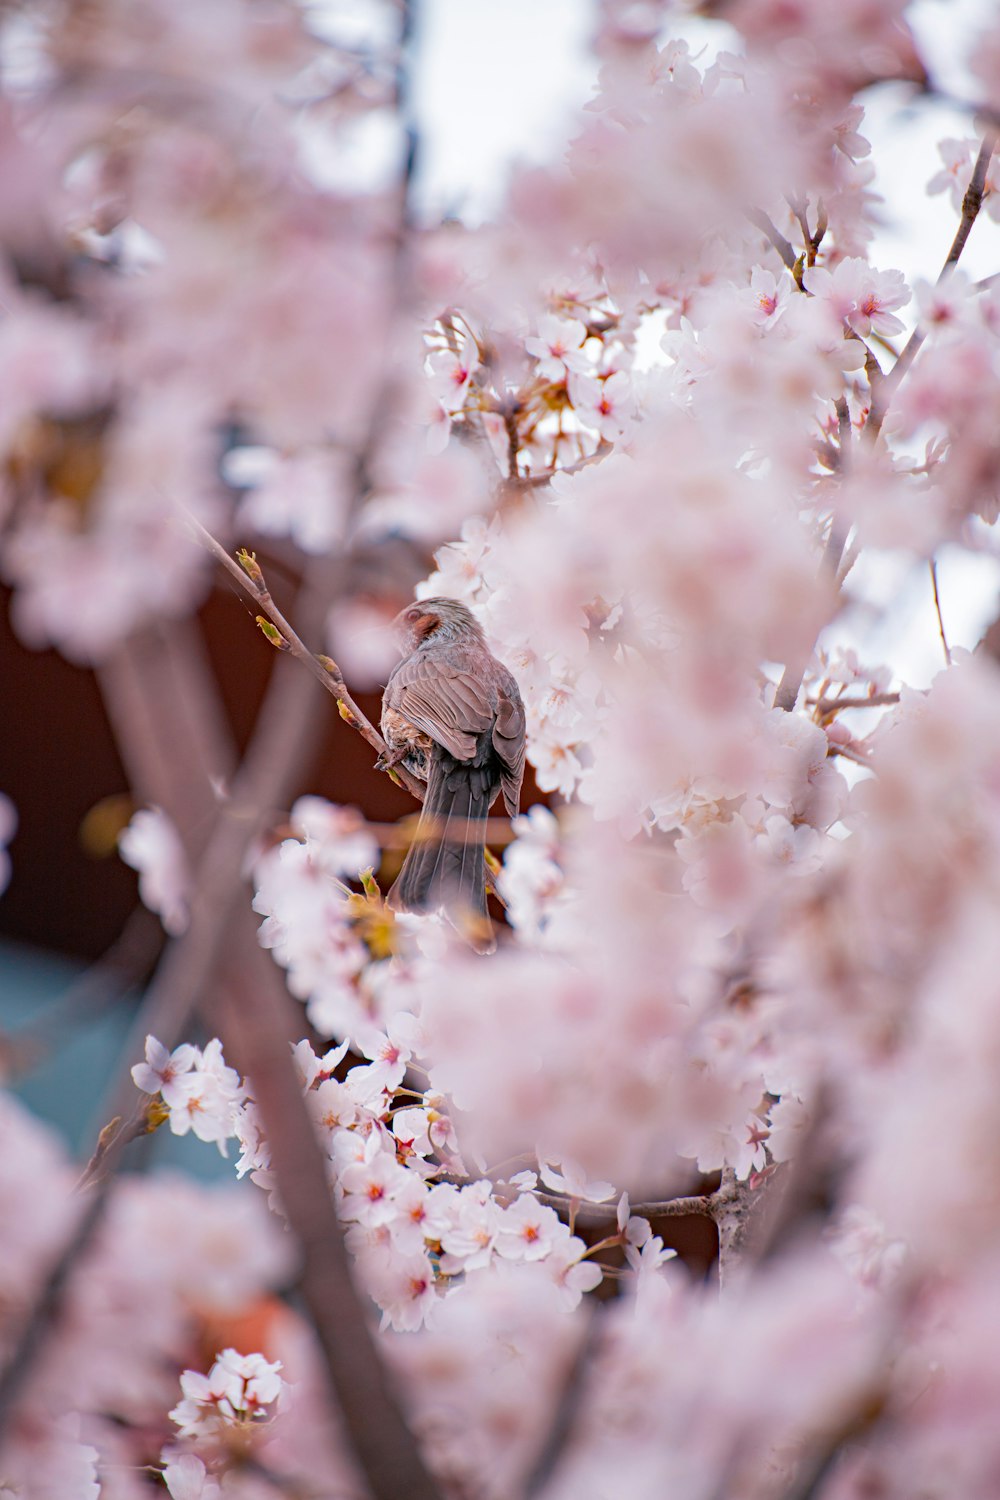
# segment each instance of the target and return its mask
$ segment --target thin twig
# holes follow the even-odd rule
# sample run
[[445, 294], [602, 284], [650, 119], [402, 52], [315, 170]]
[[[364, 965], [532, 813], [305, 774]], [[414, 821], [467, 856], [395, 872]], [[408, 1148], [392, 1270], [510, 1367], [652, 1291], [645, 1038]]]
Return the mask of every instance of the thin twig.
[[877, 692], [863, 697], [823, 697], [816, 699], [807, 697], [805, 701], [808, 705], [813, 706], [821, 717], [825, 717], [836, 711], [874, 707], [894, 706], [900, 702], [900, 692]]
[[768, 215], [761, 210], [751, 208], [745, 210], [746, 217], [765, 235], [779, 255], [785, 265], [794, 275], [798, 262], [798, 258], [792, 245], [778, 230]]
[[865, 755], [849, 746], [838, 744], [831, 741], [828, 748], [828, 754], [832, 757], [840, 756], [867, 769], [871, 769], [871, 762]]
[[145, 1104], [137, 1102], [127, 1122], [119, 1115], [110, 1120], [99, 1133], [96, 1147], [77, 1184], [78, 1189], [88, 1188], [101, 1181], [108, 1179], [117, 1168], [118, 1157], [125, 1147], [133, 1141], [154, 1131], [167, 1118], [167, 1111], [158, 1112], [157, 1102], [151, 1101]]
[[928, 561], [932, 585], [934, 603], [936, 612], [939, 632], [947, 665], [951, 666], [952, 658], [944, 627], [939, 591], [936, 559], [932, 558]]
[[[304, 665], [311, 674], [336, 700], [342, 717], [382, 756], [388, 749], [380, 733], [368, 720], [347, 689], [339, 666], [329, 656], [320, 660], [304, 643], [272, 599], [259, 566], [248, 553], [246, 566], [241, 566], [186, 507], [177, 506], [185, 522], [195, 537], [229, 572], [264, 611], [282, 637], [284, 649]], [[403, 765], [398, 765], [393, 772], [417, 800], [423, 801], [426, 789]]]
[[[998, 140], [998, 130], [993, 125], [985, 131], [970, 181], [964, 197], [959, 225], [937, 279], [938, 286], [958, 263], [970, 233], [982, 206], [989, 164]], [[877, 395], [873, 392], [872, 407], [865, 430], [868, 440], [873, 441], [878, 435], [893, 397], [926, 337], [925, 331], [918, 326], [914, 329], [891, 370], [881, 381]]]

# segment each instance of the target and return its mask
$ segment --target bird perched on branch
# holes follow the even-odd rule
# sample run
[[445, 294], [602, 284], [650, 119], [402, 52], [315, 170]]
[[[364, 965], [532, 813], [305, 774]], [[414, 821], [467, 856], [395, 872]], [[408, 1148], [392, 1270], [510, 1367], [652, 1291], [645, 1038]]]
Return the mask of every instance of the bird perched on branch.
[[402, 912], [442, 911], [479, 951], [491, 951], [495, 944], [486, 908], [484, 826], [491, 805], [501, 789], [509, 815], [517, 814], [525, 752], [525, 713], [514, 676], [489, 652], [481, 626], [464, 603], [448, 598], [428, 598], [404, 609], [393, 623], [404, 654], [384, 689], [381, 726], [389, 751], [379, 762], [385, 768], [401, 763], [427, 784], [427, 793], [413, 843], [387, 899], [390, 907]]

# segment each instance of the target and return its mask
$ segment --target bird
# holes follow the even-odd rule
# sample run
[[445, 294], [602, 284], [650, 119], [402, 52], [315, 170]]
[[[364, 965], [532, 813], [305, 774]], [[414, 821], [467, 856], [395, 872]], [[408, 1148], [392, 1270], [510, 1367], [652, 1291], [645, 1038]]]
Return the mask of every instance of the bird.
[[381, 730], [388, 749], [378, 761], [384, 770], [401, 763], [428, 786], [414, 838], [386, 901], [392, 911], [418, 913], [441, 911], [478, 952], [492, 952], [496, 944], [486, 907], [485, 820], [499, 792], [511, 817], [517, 815], [525, 761], [525, 712], [518, 685], [510, 671], [490, 653], [482, 627], [466, 604], [450, 597], [425, 598], [401, 611], [392, 625], [403, 655], [391, 673], [383, 693]]

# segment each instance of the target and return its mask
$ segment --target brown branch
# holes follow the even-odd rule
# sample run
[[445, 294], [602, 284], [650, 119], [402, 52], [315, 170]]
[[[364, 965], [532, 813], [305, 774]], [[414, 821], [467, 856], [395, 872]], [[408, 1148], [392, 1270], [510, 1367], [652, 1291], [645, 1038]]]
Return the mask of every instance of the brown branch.
[[603, 1313], [599, 1306], [590, 1304], [588, 1320], [581, 1339], [564, 1375], [562, 1385], [554, 1405], [550, 1426], [541, 1448], [523, 1482], [523, 1493], [527, 1500], [541, 1492], [552, 1477], [575, 1435], [580, 1411], [586, 1393], [588, 1369], [592, 1362], [603, 1321]]
[[748, 1274], [751, 1263], [761, 1259], [773, 1241], [781, 1210], [786, 1197], [790, 1177], [788, 1164], [771, 1164], [762, 1172], [740, 1179], [731, 1165], [723, 1167], [719, 1186], [709, 1198], [711, 1214], [718, 1230], [718, 1268], [720, 1293], [725, 1293], [738, 1281]]
[[[647, 1218], [686, 1217], [695, 1216], [715, 1218], [714, 1194], [688, 1196], [659, 1201], [643, 1201], [630, 1205], [630, 1215]], [[572, 1198], [568, 1195], [536, 1189], [533, 1195], [540, 1201], [558, 1210], [568, 1210], [575, 1206], [577, 1221], [588, 1223], [617, 1221], [617, 1203], [596, 1203]]]
[[34, 1019], [12, 1032], [0, 1032], [0, 1062], [5, 1076], [29, 1071], [57, 1045], [65, 1043], [69, 1029], [91, 1019], [123, 1001], [148, 975], [163, 946], [163, 931], [155, 916], [144, 907], [138, 906], [129, 915], [118, 937], [102, 957], [75, 980]]
[[939, 590], [936, 559], [932, 558], [928, 561], [932, 585], [934, 603], [937, 618], [939, 633], [943, 648], [947, 667], [952, 665], [952, 658], [944, 627]]
[[[436, 1493], [382, 1369], [369, 1326], [367, 1301], [354, 1288], [322, 1158], [291, 1061], [290, 1044], [297, 1039], [297, 1008], [269, 957], [261, 950], [241, 877], [246, 855], [275, 803], [283, 805], [315, 738], [303, 708], [317, 714], [321, 701], [305, 674], [278, 667], [262, 708], [251, 746], [234, 783], [231, 801], [223, 805], [200, 872], [191, 933], [173, 946], [150, 994], [153, 1025], [148, 1010], [135, 1030], [139, 1037], [147, 1027], [172, 1047], [192, 1006], [203, 1002], [220, 959], [224, 967], [222, 994], [230, 997], [219, 1017], [227, 1057], [249, 1076], [272, 1154], [279, 1196], [304, 1254], [301, 1293], [318, 1334], [334, 1394], [373, 1494], [383, 1498], [404, 1491], [432, 1499]], [[317, 628], [328, 604], [327, 565], [316, 561], [307, 576], [300, 607], [310, 629]], [[158, 692], [156, 673], [145, 680], [145, 692]], [[128, 737], [128, 723], [119, 726], [119, 737]]]
[[[318, 658], [304, 643], [274, 602], [266, 586], [263, 573], [252, 554], [243, 552], [244, 564], [237, 562], [187, 508], [177, 507], [193, 535], [229, 572], [264, 611], [279, 633], [288, 653], [302, 663], [323, 688], [335, 698], [342, 717], [381, 755], [387, 753], [385, 741], [361, 710], [347, 689], [339, 666], [329, 657]], [[418, 801], [424, 801], [425, 786], [400, 764], [393, 773]]]
[[[441, 1500], [436, 1484], [425, 1465], [375, 1344], [368, 1298], [356, 1289], [343, 1234], [330, 1191], [327, 1160], [318, 1143], [293, 1062], [291, 1046], [297, 1038], [298, 1009], [273, 966], [267, 966], [271, 982], [230, 989], [225, 997], [223, 1034], [246, 1073], [261, 1115], [280, 1203], [303, 1254], [298, 1287], [317, 1334], [334, 1396], [374, 1500]], [[256, 945], [256, 928], [249, 906], [244, 902], [238, 913], [237, 945]]]
[[128, 1121], [117, 1115], [107, 1123], [99, 1133], [96, 1147], [77, 1184], [78, 1189], [88, 1188], [108, 1179], [117, 1168], [118, 1157], [131, 1142], [154, 1131], [168, 1118], [168, 1110], [157, 1100], [136, 1103]]
[[38, 1360], [61, 1313], [67, 1286], [80, 1258], [89, 1247], [104, 1214], [110, 1178], [105, 1178], [86, 1198], [73, 1230], [56, 1257], [49, 1265], [35, 1302], [29, 1310], [12, 1345], [8, 1334], [9, 1355], [0, 1373], [0, 1441], [12, 1418], [23, 1386]]
[[809, 654], [801, 653], [793, 660], [786, 664], [776, 691], [774, 706], [782, 711], [790, 712], [794, 709], [803, 678], [811, 656], [811, 651]]
[[871, 766], [870, 760], [860, 752], [849, 746], [841, 745], [831, 742], [828, 749], [828, 754], [832, 757], [840, 756], [870, 770]]
[[898, 704], [900, 700], [899, 692], [877, 692], [864, 697], [824, 697], [817, 699], [807, 697], [806, 703], [814, 707], [822, 718], [836, 711], [861, 708], [890, 706]]
[[779, 255], [786, 267], [795, 275], [798, 259], [792, 245], [778, 230], [768, 215], [764, 211], [754, 208], [744, 210], [746, 216], [765, 236]]
[[[998, 134], [997, 128], [991, 125], [985, 132], [969, 184], [964, 197], [959, 225], [937, 279], [938, 286], [957, 264], [982, 206], [989, 163], [997, 144]], [[871, 410], [865, 431], [871, 442], [878, 436], [893, 397], [925, 339], [926, 333], [919, 326], [914, 329], [891, 370], [881, 381], [877, 397], [874, 392]]]

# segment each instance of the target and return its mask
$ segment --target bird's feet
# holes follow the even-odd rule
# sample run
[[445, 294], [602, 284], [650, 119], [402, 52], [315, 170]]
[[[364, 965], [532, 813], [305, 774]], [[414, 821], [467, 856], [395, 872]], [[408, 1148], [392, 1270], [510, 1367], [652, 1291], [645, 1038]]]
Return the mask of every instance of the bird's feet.
[[396, 767], [405, 757], [409, 748], [405, 745], [394, 749], [387, 747], [385, 751], [379, 755], [375, 763], [375, 770], [387, 772]]

